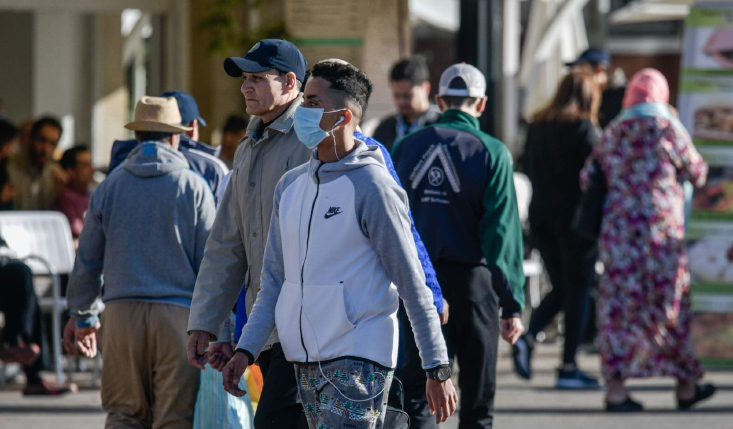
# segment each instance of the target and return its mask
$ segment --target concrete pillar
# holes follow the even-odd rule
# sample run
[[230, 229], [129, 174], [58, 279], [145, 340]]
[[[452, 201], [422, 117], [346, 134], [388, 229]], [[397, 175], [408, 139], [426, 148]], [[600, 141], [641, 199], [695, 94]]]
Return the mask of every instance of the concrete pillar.
[[97, 14], [94, 18], [94, 46], [93, 65], [94, 69], [93, 90], [93, 122], [92, 145], [93, 162], [96, 167], [106, 167], [109, 163], [111, 148], [114, 140], [131, 138], [132, 134], [123, 127], [130, 119], [134, 106], [129, 104], [128, 90], [125, 86], [122, 60], [123, 38], [121, 34], [121, 18], [120, 13], [114, 14]]
[[190, 66], [192, 65], [189, 48], [191, 41], [190, 6], [189, 0], [170, 0], [170, 6], [165, 18], [166, 34], [166, 71], [165, 90], [179, 90], [189, 92], [191, 81]]
[[588, 39], [590, 47], [602, 48], [605, 46], [606, 32], [606, 16], [610, 10], [610, 0], [589, 0], [586, 12], [586, 27], [588, 30]]
[[518, 140], [519, 104], [517, 77], [519, 72], [520, 42], [521, 36], [521, 21], [520, 0], [503, 0], [503, 24], [501, 70], [501, 98], [499, 111], [501, 111], [499, 131], [501, 138], [513, 154], [518, 154], [520, 142]]
[[88, 142], [91, 136], [91, 127], [89, 113], [90, 80], [89, 55], [91, 49], [89, 19], [87, 15], [74, 12], [36, 12], [34, 17], [33, 46], [34, 66], [33, 71], [33, 116], [49, 114], [57, 116], [61, 119], [64, 129], [58, 150], [63, 150], [79, 142]]
[[404, 47], [409, 46], [405, 29], [408, 25], [407, 9], [406, 0], [368, 0], [369, 9], [364, 27], [362, 61], [360, 67], [372, 80], [374, 87], [365, 119], [366, 120], [379, 118], [395, 111], [394, 104], [389, 83], [389, 73], [393, 64], [402, 57], [408, 56], [411, 52]]
[[0, 96], [10, 120], [18, 125], [23, 121], [33, 115], [33, 79], [34, 73], [33, 40], [34, 25], [33, 14], [29, 12], [0, 12], [0, 41], [0, 56], [3, 60], [3, 64], [0, 68]]

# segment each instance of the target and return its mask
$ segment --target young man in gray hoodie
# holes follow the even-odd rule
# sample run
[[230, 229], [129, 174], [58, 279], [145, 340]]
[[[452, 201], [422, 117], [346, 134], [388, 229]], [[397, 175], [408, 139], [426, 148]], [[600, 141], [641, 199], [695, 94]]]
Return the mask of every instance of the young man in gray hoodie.
[[411, 234], [406, 195], [387, 171], [380, 148], [355, 140], [353, 133], [365, 110], [373, 86], [365, 74], [349, 64], [328, 62], [316, 64], [305, 89], [304, 100], [294, 113], [294, 129], [301, 143], [310, 148], [318, 147], [310, 161], [285, 174], [276, 187], [271, 221], [260, 284], [261, 290], [233, 357], [224, 370], [224, 388], [237, 397], [245, 394], [237, 386], [248, 364], [255, 361], [276, 326], [286, 359], [294, 364], [300, 399], [311, 429], [345, 427], [356, 429], [382, 428], [385, 416], [386, 400], [397, 359], [398, 333], [397, 314], [399, 298], [404, 301], [428, 377], [427, 393], [436, 421], [443, 422], [455, 411], [456, 393], [451, 383], [446, 346], [441, 333], [439, 317], [432, 300]]
[[[101, 393], [102, 404], [107, 413], [106, 428], [151, 427], [192, 428], [195, 403], [199, 384], [199, 372], [187, 363], [185, 348], [187, 337], [185, 330], [195, 283], [214, 216], [214, 198], [208, 185], [202, 178], [191, 171], [185, 157], [178, 151], [179, 133], [191, 128], [180, 126], [181, 118], [175, 98], [143, 97], [137, 104], [134, 121], [125, 127], [134, 131], [140, 144], [132, 151], [123, 165], [108, 176], [92, 195], [67, 291], [68, 307], [76, 322], [75, 345], [86, 356], [93, 357], [96, 353], [97, 330], [103, 325], [101, 348], [105, 351]], [[106, 306], [100, 325], [98, 299], [100, 295]], [[102, 275], [104, 279], [104, 290], [102, 294]]]

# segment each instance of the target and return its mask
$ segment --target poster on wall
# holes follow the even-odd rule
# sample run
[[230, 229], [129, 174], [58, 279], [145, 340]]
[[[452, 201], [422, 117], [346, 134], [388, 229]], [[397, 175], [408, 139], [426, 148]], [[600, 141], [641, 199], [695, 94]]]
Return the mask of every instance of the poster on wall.
[[682, 56], [679, 107], [680, 119], [689, 131], [698, 150], [710, 166], [708, 181], [704, 188], [695, 191], [688, 227], [688, 253], [693, 303], [693, 339], [697, 353], [709, 365], [733, 366], [733, 266], [733, 5], [717, 5], [693, 7], [686, 21]]
[[285, 8], [285, 22], [289, 37], [301, 51], [310, 66], [321, 60], [331, 58], [338, 58], [360, 67], [362, 62], [364, 29], [362, 25], [354, 25], [354, 23], [363, 22], [362, 17], [366, 15], [368, 8], [368, 3], [360, 0], [345, 0], [336, 2], [329, 0], [286, 0], [284, 4]]

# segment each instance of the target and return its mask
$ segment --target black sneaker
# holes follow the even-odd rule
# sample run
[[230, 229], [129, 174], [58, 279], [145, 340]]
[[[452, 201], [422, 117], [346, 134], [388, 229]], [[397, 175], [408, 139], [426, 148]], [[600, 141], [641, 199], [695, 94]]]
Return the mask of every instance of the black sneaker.
[[599, 390], [600, 386], [597, 379], [587, 375], [578, 369], [568, 370], [558, 369], [558, 376], [556, 384], [556, 389], [581, 390]]
[[643, 411], [643, 405], [627, 396], [626, 400], [617, 404], [613, 404], [606, 401], [605, 408], [607, 412], [618, 413], [628, 413], [639, 412]]
[[678, 398], [678, 410], [689, 410], [697, 403], [707, 399], [714, 395], [716, 391], [716, 387], [711, 384], [707, 384], [703, 385], [695, 385], [695, 394], [693, 398], [689, 400], [683, 400]]
[[531, 360], [532, 356], [533, 348], [526, 339], [526, 336], [521, 336], [513, 346], [513, 358], [515, 371], [519, 377], [528, 380], [532, 378]]

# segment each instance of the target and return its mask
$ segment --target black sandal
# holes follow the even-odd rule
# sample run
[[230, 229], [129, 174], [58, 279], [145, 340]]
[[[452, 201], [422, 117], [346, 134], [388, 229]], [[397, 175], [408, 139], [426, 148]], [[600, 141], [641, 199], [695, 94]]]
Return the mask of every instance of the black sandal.
[[678, 410], [688, 410], [692, 408], [697, 403], [707, 399], [714, 395], [716, 391], [716, 387], [711, 384], [705, 384], [703, 385], [695, 385], [695, 393], [693, 398], [688, 400], [684, 400], [677, 398], [678, 402]]
[[633, 400], [628, 396], [623, 402], [614, 404], [606, 401], [606, 406], [605, 408], [607, 412], [621, 413], [638, 412], [643, 411], [643, 405], [640, 403]]

